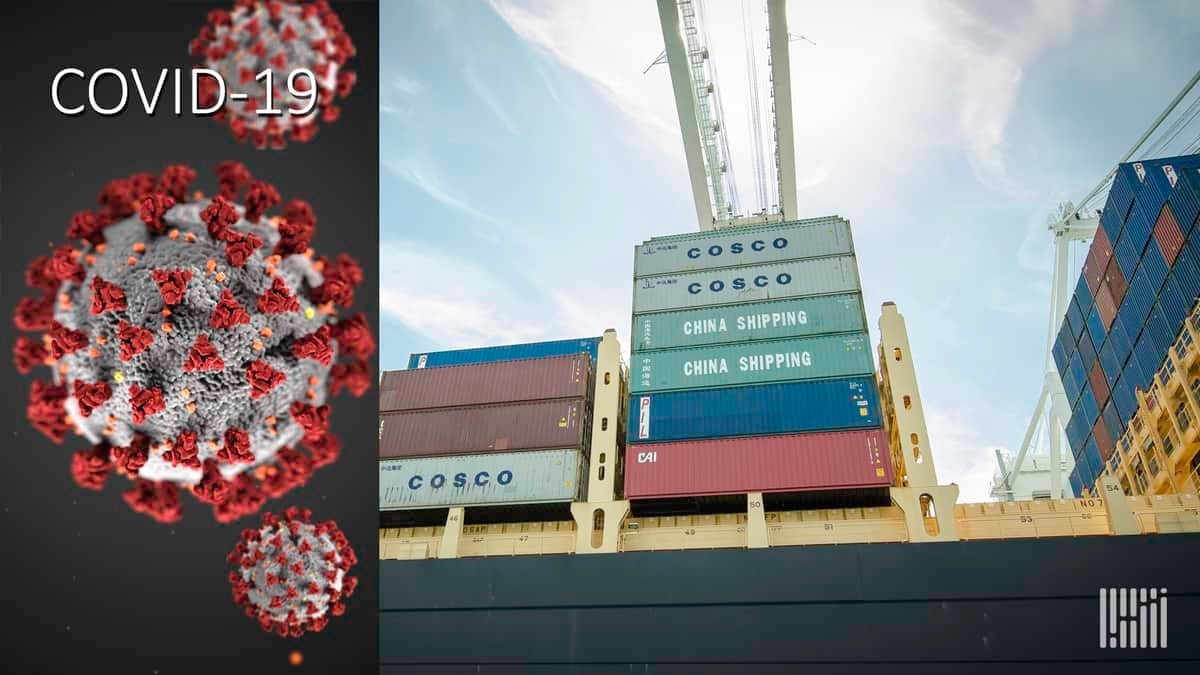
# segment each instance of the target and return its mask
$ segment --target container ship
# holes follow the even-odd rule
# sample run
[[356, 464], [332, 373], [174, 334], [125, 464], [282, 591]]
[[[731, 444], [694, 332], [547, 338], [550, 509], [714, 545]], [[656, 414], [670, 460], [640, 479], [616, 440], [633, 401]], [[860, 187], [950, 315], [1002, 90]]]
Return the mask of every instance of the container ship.
[[879, 308], [877, 343], [870, 341], [850, 223], [839, 217], [770, 223], [655, 238], [636, 246], [629, 362], [611, 329], [591, 338], [413, 354], [406, 370], [384, 373], [380, 392], [380, 672], [699, 673], [896, 670], [991, 672], [1027, 664], [1089, 664], [1090, 671], [1125, 672], [1200, 659], [1200, 645], [1188, 639], [1200, 626], [1200, 587], [1192, 568], [1200, 553], [1200, 438], [1200, 226], [1200, 156], [1121, 165], [1053, 353], [1069, 399], [1073, 499], [958, 504], [958, 486], [938, 479], [904, 318], [891, 301]]

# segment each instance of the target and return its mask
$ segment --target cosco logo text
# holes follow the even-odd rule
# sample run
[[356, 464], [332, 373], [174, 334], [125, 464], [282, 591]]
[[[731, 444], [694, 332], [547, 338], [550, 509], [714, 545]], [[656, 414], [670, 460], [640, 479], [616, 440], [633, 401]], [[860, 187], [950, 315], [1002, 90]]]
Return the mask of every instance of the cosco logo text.
[[[733, 254], [742, 254], [745, 250], [745, 245], [739, 242], [735, 242], [726, 249], [720, 245], [713, 244], [706, 249], [696, 247], [688, 250], [687, 254], [689, 258], [697, 259], [706, 254], [713, 257], [717, 257], [726, 253]], [[748, 245], [751, 251], [762, 251], [766, 249], [768, 245], [764, 240], [755, 240]], [[775, 249], [785, 249], [788, 245], [788, 239], [780, 237], [768, 244]]]
[[[470, 478], [467, 473], [459, 472], [454, 475], [451, 483], [453, 487], [462, 488], [468, 486], [469, 482], [475, 486], [482, 487], [487, 486], [492, 479], [488, 471], [480, 471]], [[435, 490], [444, 487], [448, 479], [444, 474], [435, 474], [429, 479], [428, 486]], [[496, 475], [495, 482], [500, 485], [508, 485], [513, 479], [513, 473], [509, 470], [503, 470]], [[425, 478], [419, 474], [415, 474], [408, 480], [408, 487], [412, 490], [418, 490], [424, 486]]]
[[790, 284], [793, 278], [789, 273], [783, 272], [773, 277], [766, 275], [758, 275], [749, 279], [741, 277], [735, 278], [728, 282], [718, 279], [711, 281], [707, 285], [697, 282], [690, 283], [687, 290], [692, 294], [699, 294], [707, 290], [714, 293], [719, 293], [727, 289], [738, 291], [753, 287], [762, 288], [768, 287], [773, 283], [781, 286]]

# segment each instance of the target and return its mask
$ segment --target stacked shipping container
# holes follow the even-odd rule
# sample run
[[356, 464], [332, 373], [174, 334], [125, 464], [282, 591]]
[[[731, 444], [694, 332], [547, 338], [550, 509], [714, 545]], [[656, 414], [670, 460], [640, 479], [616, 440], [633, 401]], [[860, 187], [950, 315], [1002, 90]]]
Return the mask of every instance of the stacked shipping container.
[[1077, 495], [1092, 489], [1138, 406], [1136, 390], [1146, 391], [1200, 292], [1200, 228], [1195, 227], [1200, 209], [1200, 155], [1123, 164], [1119, 165], [1078, 283], [1052, 351], [1072, 412], [1066, 432], [1076, 462], [1070, 481]]
[[889, 486], [893, 477], [886, 437], [882, 432], [877, 388], [849, 222], [836, 216], [809, 220], [655, 238], [636, 246], [628, 440], [624, 465], [625, 497], [635, 499], [706, 496], [752, 492], [791, 492]]
[[409, 370], [385, 372], [380, 388], [380, 511], [462, 506], [563, 503], [578, 500], [585, 480], [593, 382], [593, 365], [600, 339], [595, 338], [411, 355]]

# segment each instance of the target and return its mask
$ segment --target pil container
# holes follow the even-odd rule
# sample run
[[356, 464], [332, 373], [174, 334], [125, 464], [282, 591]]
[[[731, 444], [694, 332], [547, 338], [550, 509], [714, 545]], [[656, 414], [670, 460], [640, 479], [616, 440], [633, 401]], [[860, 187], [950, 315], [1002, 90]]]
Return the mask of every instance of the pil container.
[[633, 351], [690, 347], [833, 333], [865, 331], [865, 314], [860, 293], [843, 294], [655, 313], [634, 316], [633, 335]]
[[379, 458], [389, 458], [498, 452], [527, 449], [550, 449], [581, 448], [585, 439], [585, 399], [558, 399], [547, 401], [513, 403], [381, 413]]
[[591, 376], [591, 359], [586, 353], [570, 355], [385, 372], [380, 389], [380, 412], [560, 398], [581, 398], [588, 395]]
[[871, 347], [866, 334], [860, 333], [817, 336], [789, 339], [642, 352], [632, 354], [630, 366], [630, 390], [637, 393], [840, 377], [874, 374], [874, 364]]
[[627, 441], [635, 443], [851, 429], [878, 428], [881, 424], [878, 390], [873, 376], [633, 395], [630, 399]]

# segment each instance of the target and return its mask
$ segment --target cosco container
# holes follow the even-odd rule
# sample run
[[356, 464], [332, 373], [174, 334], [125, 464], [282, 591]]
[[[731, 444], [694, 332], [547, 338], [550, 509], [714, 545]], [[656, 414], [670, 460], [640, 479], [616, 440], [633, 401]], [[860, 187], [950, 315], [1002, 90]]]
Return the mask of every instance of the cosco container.
[[577, 499], [586, 474], [586, 463], [582, 460], [583, 454], [579, 449], [556, 450], [385, 460], [379, 462], [380, 511], [438, 507], [569, 502]]
[[873, 376], [838, 379], [634, 395], [630, 399], [628, 430], [628, 440], [632, 443], [776, 434], [786, 434], [843, 429], [878, 428], [881, 423], [877, 388]]
[[587, 353], [591, 357], [592, 363], [596, 362], [600, 337], [519, 344], [411, 354], [408, 367], [412, 369], [471, 364]]
[[630, 499], [736, 494], [750, 492], [790, 492], [835, 489], [886, 487], [892, 484], [891, 458], [886, 435], [881, 429], [643, 444], [626, 446], [624, 495]]
[[591, 368], [590, 357], [585, 353], [574, 355], [386, 372], [380, 387], [380, 412], [389, 411], [574, 397], [584, 397], [588, 394]]
[[858, 272], [855, 257], [846, 255], [689, 273], [640, 278], [634, 281], [633, 314], [679, 309], [860, 291]]
[[581, 448], [583, 444], [585, 404], [583, 399], [560, 400], [381, 413], [379, 456], [385, 458], [496, 452], [526, 449]]
[[845, 294], [657, 313], [635, 316], [633, 330], [633, 351], [697, 346], [865, 330], [865, 316], [860, 293]]
[[874, 374], [874, 364], [871, 347], [865, 332], [746, 343], [633, 353], [630, 365], [630, 390], [635, 393], [840, 377]]
[[635, 277], [693, 271], [804, 258], [853, 253], [853, 248], [849, 222], [838, 217], [749, 228], [736, 228], [689, 235], [685, 238], [651, 239], [635, 248]]

